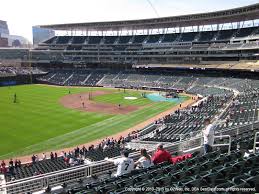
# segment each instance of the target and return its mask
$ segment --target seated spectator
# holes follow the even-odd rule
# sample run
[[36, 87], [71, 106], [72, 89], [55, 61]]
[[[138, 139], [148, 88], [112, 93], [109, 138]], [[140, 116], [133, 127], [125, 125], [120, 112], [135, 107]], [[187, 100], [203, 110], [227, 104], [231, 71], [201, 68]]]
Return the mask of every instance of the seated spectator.
[[129, 152], [125, 151], [122, 151], [121, 153], [122, 157], [117, 159], [112, 159], [106, 158], [107, 161], [112, 162], [117, 166], [117, 172], [113, 175], [116, 177], [120, 176], [124, 174], [130, 173], [134, 168], [134, 163], [133, 159], [132, 159], [127, 156], [129, 156]]
[[73, 157], [70, 157], [69, 160], [69, 164], [70, 166], [74, 166], [74, 163], [75, 161]]
[[90, 150], [88, 151], [94, 150], [94, 145], [90, 145], [92, 146], [89, 146], [88, 150]]
[[5, 167], [6, 165], [4, 159], [1, 164], [1, 167]]
[[12, 165], [9, 166], [9, 171], [10, 175], [14, 175], [14, 166]]
[[108, 143], [104, 145], [103, 150], [105, 150], [109, 148], [109, 147]]
[[148, 154], [146, 149], [141, 149], [141, 156], [138, 161], [135, 162], [136, 168], [147, 168], [153, 165], [152, 161], [151, 160], [151, 156]]
[[69, 158], [66, 156], [64, 159], [65, 164], [68, 165], [69, 165]]
[[12, 159], [10, 159], [9, 164], [9, 166], [14, 166], [14, 163]]
[[152, 158], [152, 160], [154, 164], [159, 164], [163, 162], [170, 162], [171, 160], [171, 154], [163, 148], [163, 144], [158, 144], [157, 149], [157, 150], [154, 154]]
[[2, 174], [6, 174], [7, 173], [7, 169], [6, 166], [2, 166], [1, 168], [1, 172]]
[[6, 165], [4, 161], [2, 161], [0, 170], [2, 170], [0, 172], [4, 174], [6, 173]]

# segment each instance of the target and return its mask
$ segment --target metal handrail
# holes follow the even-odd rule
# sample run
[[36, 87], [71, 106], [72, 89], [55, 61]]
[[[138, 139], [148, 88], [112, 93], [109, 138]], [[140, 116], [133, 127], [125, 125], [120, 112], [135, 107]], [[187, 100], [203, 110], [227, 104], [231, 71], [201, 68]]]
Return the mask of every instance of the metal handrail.
[[[228, 154], [230, 154], [231, 150], [231, 136], [229, 135], [222, 135], [220, 136], [214, 136], [214, 140], [218, 138], [228, 138], [229, 140], [229, 142], [225, 144], [215, 144], [211, 145], [214, 147], [227, 146], [228, 146]], [[187, 150], [183, 150], [183, 153], [185, 153], [198, 149], [203, 147], [203, 141], [200, 142], [202, 143], [198, 146]], [[201, 138], [202, 137], [197, 137], [193, 139], [192, 140]]]
[[202, 138], [201, 134], [196, 137], [194, 137], [190, 140], [194, 141], [195, 140], [201, 139], [200, 145], [196, 147], [194, 147], [190, 149], [186, 150], [182, 150], [183, 153], [188, 153], [195, 150], [200, 149], [202, 148], [203, 144]]
[[256, 151], [256, 145], [259, 144], [259, 141], [257, 141], [257, 138], [259, 134], [259, 132], [256, 132], [255, 135], [254, 139], [253, 152], [254, 154]]
[[220, 144], [213, 144], [213, 147], [228, 146], [228, 154], [230, 154], [231, 150], [231, 136], [229, 135], [222, 135], [218, 136], [214, 136], [214, 142], [216, 138], [228, 138], [229, 142], [230, 143]]

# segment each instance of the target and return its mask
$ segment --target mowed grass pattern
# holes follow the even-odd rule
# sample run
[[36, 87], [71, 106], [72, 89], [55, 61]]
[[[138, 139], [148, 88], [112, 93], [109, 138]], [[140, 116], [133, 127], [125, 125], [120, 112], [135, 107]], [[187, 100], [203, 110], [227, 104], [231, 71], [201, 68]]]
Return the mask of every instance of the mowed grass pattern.
[[[141, 105], [148, 105], [142, 109], [126, 115], [112, 115], [97, 113], [83, 112], [65, 108], [58, 102], [61, 97], [68, 94], [68, 88], [62, 87], [56, 87], [37, 85], [22, 85], [24, 86], [2, 87], [0, 89], [0, 157], [1, 159], [41, 152], [64, 148], [88, 142], [111, 135], [129, 128], [170, 108], [175, 104], [166, 102], [155, 103], [145, 99], [137, 99]], [[117, 91], [117, 90], [102, 88], [70, 88], [71, 93], [77, 93], [96, 90], [102, 90]], [[13, 96], [16, 92], [18, 103], [13, 103]], [[116, 103], [116, 100], [114, 100], [108, 103]], [[133, 95], [142, 95], [137, 92]]]

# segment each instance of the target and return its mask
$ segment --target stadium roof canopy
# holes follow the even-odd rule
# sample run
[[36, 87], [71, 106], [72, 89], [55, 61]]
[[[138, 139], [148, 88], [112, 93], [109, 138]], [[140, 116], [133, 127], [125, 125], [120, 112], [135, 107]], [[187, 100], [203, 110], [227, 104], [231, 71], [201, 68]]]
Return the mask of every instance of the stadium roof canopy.
[[242, 7], [225, 10], [205, 13], [194, 14], [177, 16], [146, 19], [133, 20], [117, 21], [98, 22], [80, 23], [60, 24], [46, 25], [42, 25], [36, 26], [42, 28], [46, 28], [54, 30], [74, 30], [97, 31], [110, 31], [133, 30], [152, 29], [169, 28], [182, 27], [195, 26], [210, 25], [217, 24], [238, 22], [259, 19], [259, 3], [256, 4], [254, 4]]

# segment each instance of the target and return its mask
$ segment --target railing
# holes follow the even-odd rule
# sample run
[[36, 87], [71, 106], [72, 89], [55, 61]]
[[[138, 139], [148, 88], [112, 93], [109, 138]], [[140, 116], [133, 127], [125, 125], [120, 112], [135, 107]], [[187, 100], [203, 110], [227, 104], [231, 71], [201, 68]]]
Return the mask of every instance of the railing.
[[88, 177], [92, 175], [92, 170], [93, 166], [82, 166], [74, 169], [70, 169], [59, 172], [45, 174], [28, 178], [28, 179], [18, 181], [13, 183], [14, 182], [7, 182], [5, 186], [4, 187], [0, 187], [0, 190], [6, 188], [8, 194], [15, 194], [19, 193], [19, 194], [37, 191], [45, 188], [48, 186], [52, 187], [61, 185], [61, 184], [66, 182], [67, 183], [71, 182]]
[[[238, 135], [242, 133], [247, 131], [251, 131], [251, 129], [252, 123], [250, 123], [240, 126], [233, 126], [228, 128], [224, 130], [216, 131], [215, 134], [229, 135], [232, 136], [234, 135]], [[257, 121], [253, 123], [253, 129], [258, 129], [259, 127], [259, 121]]]
[[[0, 175], [0, 185], [4, 185], [5, 187], [6, 184], [6, 183], [4, 175]], [[7, 193], [6, 188], [2, 189], [0, 189], [0, 194], [6, 194]]]
[[230, 154], [231, 150], [231, 136], [229, 135], [223, 135], [219, 136], [214, 136], [214, 142], [215, 140], [215, 139], [220, 138], [220, 139], [227, 138], [228, 138], [229, 142], [228, 140], [228, 143], [218, 144], [213, 144], [213, 147], [215, 147], [228, 146], [228, 154]]
[[[160, 124], [155, 124], [153, 123], [147, 126], [142, 130], [141, 131], [140, 133], [139, 131], [139, 135], [140, 135], [137, 139], [141, 140], [146, 138], [154, 136], [153, 135], [155, 130], [148, 132], [146, 131], [148, 131], [152, 128], [154, 127], [159, 128], [157, 127], [162, 127], [162, 125]], [[147, 134], [144, 134], [145, 133]]]
[[[190, 140], [184, 143], [186, 144], [181, 145], [182, 151], [184, 153], [186, 153], [193, 152], [193, 151], [201, 149], [203, 146], [203, 140], [202, 142], [203, 138], [200, 136], [198, 137], [197, 137], [189, 139]], [[213, 144], [213, 147], [215, 147], [228, 146], [228, 152], [230, 155], [231, 147], [231, 136], [229, 135], [224, 135], [220, 136], [214, 136], [214, 141], [218, 138], [222, 139], [224, 138], [228, 138], [228, 143], [218, 144]], [[187, 147], [188, 147], [188, 149], [184, 149]]]
[[[24, 194], [29, 192], [33, 192], [41, 190], [47, 187], [48, 186], [52, 187], [59, 186], [64, 183], [68, 183], [84, 179], [91, 176], [96, 175], [102, 174], [109, 171], [113, 171], [116, 169], [115, 168], [114, 164], [103, 160], [89, 165], [85, 165], [77, 166], [67, 169], [50, 173], [30, 177], [12, 182], [8, 182], [4, 185], [0, 185], [0, 192], [6, 190], [8, 194]], [[140, 155], [139, 151], [134, 153], [130, 154], [130, 157], [134, 159], [135, 161]]]
[[257, 141], [257, 137], [258, 139], [259, 132], [256, 132], [255, 135], [254, 140], [253, 153], [256, 153], [256, 145], [259, 144], [259, 141]]
[[203, 139], [201, 135], [196, 136], [198, 137], [191, 138], [187, 141], [186, 142], [181, 144], [181, 149], [183, 153], [186, 153], [193, 152], [202, 148], [203, 146], [203, 141], [202, 141]]
[[173, 144], [168, 142], [164, 142], [158, 141], [160, 142], [152, 141], [136, 141], [132, 140], [134, 141], [129, 142], [126, 147], [130, 149], [134, 149], [139, 150], [142, 148], [144, 148], [148, 150], [155, 150], [158, 144], [160, 143], [164, 144], [165, 147], [170, 146], [174, 145]]

